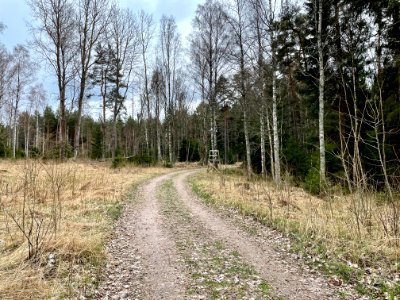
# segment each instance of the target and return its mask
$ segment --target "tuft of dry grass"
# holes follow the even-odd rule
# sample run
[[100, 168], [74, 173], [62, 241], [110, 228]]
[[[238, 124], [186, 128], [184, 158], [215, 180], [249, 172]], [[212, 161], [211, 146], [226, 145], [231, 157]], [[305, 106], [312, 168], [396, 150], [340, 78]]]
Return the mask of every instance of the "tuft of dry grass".
[[282, 186], [278, 188], [274, 183], [257, 178], [250, 181], [239, 171], [233, 169], [220, 172], [201, 173], [193, 179], [192, 183], [197, 192], [216, 205], [236, 208], [242, 213], [253, 217], [290, 235], [302, 240], [300, 252], [308, 245], [321, 250], [321, 257], [335, 258], [343, 262], [344, 266], [349, 265], [356, 268], [375, 270], [385, 277], [397, 282], [400, 274], [400, 256], [399, 237], [394, 230], [390, 230], [398, 220], [399, 215], [394, 210], [394, 205], [397, 205], [397, 211], [400, 211], [400, 198], [393, 203], [381, 200], [381, 195], [372, 192], [366, 193], [344, 194], [337, 190], [323, 199], [309, 194], [301, 188], [292, 186], [284, 182]]
[[[0, 299], [23, 299], [76, 298], [80, 296], [91, 296], [99, 279], [99, 271], [105, 259], [104, 247], [113, 229], [113, 225], [121, 213], [124, 203], [132, 197], [133, 187], [153, 176], [170, 171], [165, 168], [145, 168], [130, 166], [116, 170], [111, 169], [108, 163], [88, 162], [69, 162], [65, 163], [30, 161], [0, 161]], [[25, 225], [25, 231], [29, 233], [29, 229], [42, 240], [32, 257], [28, 259], [29, 249], [26, 237], [20, 227]], [[55, 254], [56, 262], [53, 268], [48, 267], [50, 254]]]

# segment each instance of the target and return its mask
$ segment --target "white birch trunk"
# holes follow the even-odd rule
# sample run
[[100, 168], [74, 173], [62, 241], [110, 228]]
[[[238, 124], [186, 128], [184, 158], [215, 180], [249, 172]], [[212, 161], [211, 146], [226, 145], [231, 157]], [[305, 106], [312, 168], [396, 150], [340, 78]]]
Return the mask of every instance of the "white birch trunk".
[[246, 151], [247, 169], [248, 176], [250, 176], [252, 173], [251, 160], [251, 152], [249, 139], [248, 126], [247, 115], [246, 108], [244, 108], [243, 113], [244, 132], [245, 136]]
[[[275, 40], [274, 33], [273, 29], [270, 29], [271, 56], [272, 58], [272, 120], [273, 142], [274, 164], [274, 180], [277, 185], [280, 185], [281, 181], [280, 158], [280, 146], [278, 126], [277, 105], [277, 94], [276, 71], [276, 57], [274, 44]], [[274, 21], [274, 16], [272, 2], [273, 1], [269, 0], [269, 21], [271, 28]]]
[[273, 141], [271, 125], [269, 113], [268, 115], [268, 111], [266, 115], [267, 127], [268, 136], [270, 151], [270, 156], [271, 172], [273, 180], [275, 181], [275, 165]]
[[149, 139], [148, 128], [147, 124], [148, 120], [146, 120], [144, 121], [145, 133], [145, 140], [147, 153], [149, 153]]
[[325, 183], [326, 179], [326, 171], [325, 148], [324, 123], [324, 90], [325, 80], [324, 65], [323, 56], [322, 33], [322, 0], [319, 0], [318, 17], [318, 43], [319, 65], [319, 127], [320, 159], [320, 184], [321, 186]]
[[39, 130], [39, 115], [37, 112], [36, 117], [36, 131], [35, 144], [35, 148], [38, 149], [39, 149], [39, 138], [40, 140], [39, 133], [40, 135]]
[[203, 158], [203, 164], [207, 163], [208, 161], [207, 150], [208, 152], [207, 133], [207, 115], [204, 111], [203, 116], [203, 134], [202, 138], [204, 150], [203, 153], [204, 157]]
[[171, 125], [169, 125], [168, 128], [168, 140], [169, 154], [169, 158], [171, 164], [173, 161], [173, 157], [172, 144], [172, 140]]
[[30, 130], [30, 119], [28, 116], [27, 123], [26, 133], [25, 140], [25, 157], [28, 158], [29, 158], [29, 144], [30, 134], [29, 136]]
[[16, 152], [17, 136], [17, 122], [16, 111], [14, 112], [13, 121], [13, 137], [12, 141], [13, 149], [13, 157], [15, 160], [16, 156]]
[[214, 150], [214, 145], [213, 130], [214, 132], [213, 123], [213, 114], [212, 112], [210, 123], [210, 134], [211, 146], [211, 150]]
[[278, 128], [277, 105], [277, 101], [276, 80], [276, 76], [275, 67], [274, 65], [273, 77], [272, 81], [273, 85], [272, 105], [273, 105], [272, 113], [273, 139], [274, 164], [274, 166], [275, 183], [279, 186], [281, 182], [280, 165], [280, 154], [279, 152], [280, 150], [279, 143], [280, 145]]
[[43, 119], [43, 131], [42, 146], [42, 155], [46, 154], [45, 153], [46, 147], [46, 140], [48, 137], [48, 135], [46, 131], [45, 121]]
[[260, 133], [261, 153], [261, 173], [264, 178], [266, 175], [266, 170], [265, 145], [265, 133], [264, 114], [264, 106], [263, 104], [261, 108], [260, 119]]
[[213, 122], [213, 130], [214, 146], [214, 150], [217, 150], [217, 130], [216, 117], [216, 113], [214, 109]]
[[158, 118], [157, 119], [156, 133], [157, 143], [157, 156], [159, 163], [162, 159], [161, 148], [161, 137], [159, 125]]
[[215, 109], [213, 106], [212, 110], [211, 119], [211, 128], [210, 132], [211, 140], [211, 150], [216, 150], [217, 146], [216, 129], [216, 118]]

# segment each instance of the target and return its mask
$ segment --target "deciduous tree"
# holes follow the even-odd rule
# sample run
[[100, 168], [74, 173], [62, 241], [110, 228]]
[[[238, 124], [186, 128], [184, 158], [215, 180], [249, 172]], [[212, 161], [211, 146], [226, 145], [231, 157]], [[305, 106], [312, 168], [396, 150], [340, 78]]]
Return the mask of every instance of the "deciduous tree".
[[76, 18], [73, 2], [69, 0], [28, 0], [32, 11], [33, 20], [30, 26], [33, 38], [33, 44], [44, 60], [52, 67], [57, 79], [60, 120], [59, 133], [60, 158], [64, 160], [66, 147], [68, 143], [67, 136], [67, 123], [66, 108], [68, 84], [71, 83], [74, 77], [74, 60], [78, 50], [76, 40], [77, 27]]

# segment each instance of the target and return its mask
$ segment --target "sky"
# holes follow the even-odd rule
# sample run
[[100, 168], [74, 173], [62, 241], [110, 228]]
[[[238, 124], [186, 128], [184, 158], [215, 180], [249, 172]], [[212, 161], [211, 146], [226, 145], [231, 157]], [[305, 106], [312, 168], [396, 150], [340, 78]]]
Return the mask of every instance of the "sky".
[[[158, 21], [162, 15], [174, 16], [178, 26], [178, 29], [185, 40], [191, 29], [191, 22], [194, 16], [198, 4], [204, 2], [204, 0], [116, 0], [121, 7], [128, 7], [134, 12], [141, 10], [153, 14], [154, 20]], [[7, 26], [4, 32], [0, 36], [0, 42], [5, 45], [10, 50], [18, 43], [22, 44], [29, 40], [29, 33], [26, 25], [31, 19], [30, 10], [25, 0], [0, 0], [0, 21]]]
[[[185, 46], [188, 35], [191, 31], [191, 23], [198, 5], [206, 0], [114, 0], [122, 7], [126, 7], [130, 9], [135, 13], [142, 10], [153, 15], [155, 23], [159, 21], [163, 15], [174, 17], [179, 31], [182, 37], [182, 42]], [[4, 44], [10, 52], [16, 44], [20, 44], [29, 45], [29, 33], [27, 24], [32, 20], [30, 9], [25, 0], [0, 0], [0, 23], [3, 23], [6, 27], [2, 34], [0, 32], [0, 44]], [[54, 75], [44, 71], [39, 80], [45, 82], [45, 88], [51, 93], [50, 98], [56, 98], [55, 87], [55, 82]]]

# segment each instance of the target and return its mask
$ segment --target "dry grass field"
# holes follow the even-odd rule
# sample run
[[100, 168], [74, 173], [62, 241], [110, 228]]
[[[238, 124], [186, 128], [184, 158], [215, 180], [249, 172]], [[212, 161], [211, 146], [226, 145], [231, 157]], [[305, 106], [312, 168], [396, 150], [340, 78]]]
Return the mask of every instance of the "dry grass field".
[[121, 213], [124, 203], [134, 191], [135, 186], [154, 175], [168, 172], [167, 168], [154, 168], [126, 167], [115, 170], [110, 168], [110, 163], [80, 162], [70, 162], [59, 164], [54, 162], [28, 161], [0, 161], [0, 299], [51, 299], [78, 298], [82, 296], [90, 296], [98, 283], [99, 273], [105, 258], [104, 247], [113, 229], [113, 225]]
[[271, 182], [258, 179], [248, 181], [239, 169], [228, 169], [221, 172], [202, 173], [192, 180], [192, 185], [198, 194], [214, 205], [235, 209], [283, 232], [292, 237], [291, 251], [309, 258], [318, 267], [331, 275], [338, 276], [343, 280], [355, 283], [359, 292], [369, 294], [368, 287], [382, 295], [387, 293], [387, 299], [395, 299], [389, 295], [400, 295], [400, 234], [399, 230], [400, 214], [400, 201], [398, 193], [394, 202], [389, 201], [383, 194], [367, 193], [350, 195], [341, 193], [338, 189], [322, 199], [311, 195], [300, 188], [284, 183], [282, 187], [278, 188]]

